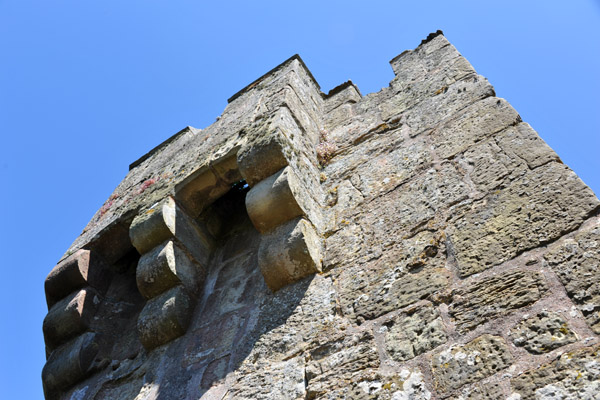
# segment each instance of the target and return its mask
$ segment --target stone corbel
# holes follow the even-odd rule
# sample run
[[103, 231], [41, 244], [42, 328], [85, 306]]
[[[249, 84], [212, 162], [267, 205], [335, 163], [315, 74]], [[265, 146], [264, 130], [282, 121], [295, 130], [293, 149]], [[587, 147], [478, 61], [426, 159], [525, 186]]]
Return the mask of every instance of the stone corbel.
[[100, 348], [97, 335], [92, 332], [87, 332], [58, 347], [52, 354], [51, 354], [42, 371], [42, 378], [46, 400], [58, 398], [60, 392], [68, 388], [87, 377], [94, 369], [96, 356]]
[[321, 241], [317, 227], [321, 218], [321, 208], [306, 189], [303, 182], [311, 179], [300, 180], [297, 173], [287, 160], [292, 150], [291, 144], [277, 129], [272, 134], [248, 144], [239, 151], [238, 164], [242, 175], [251, 188], [246, 197], [246, 206], [248, 214], [254, 226], [262, 235], [258, 256], [260, 268], [267, 285], [272, 291], [276, 291], [289, 284], [315, 273], [321, 272]]
[[149, 299], [138, 317], [137, 329], [142, 345], [149, 350], [169, 342], [185, 334], [192, 316], [196, 297], [205, 279], [209, 257], [214, 245], [212, 237], [208, 231], [198, 224], [178, 206], [173, 198], [169, 197], [135, 217], [130, 228], [130, 240], [141, 255], [136, 270], [136, 282], [141, 294]]
[[98, 349], [95, 333], [90, 332], [90, 323], [94, 316], [101, 296], [105, 294], [111, 280], [111, 275], [104, 260], [90, 250], [81, 249], [68, 257], [54, 267], [45, 280], [45, 292], [49, 311], [43, 322], [43, 330], [48, 360], [43, 370], [42, 377], [46, 398], [55, 398], [59, 392], [87, 377], [91, 371]]

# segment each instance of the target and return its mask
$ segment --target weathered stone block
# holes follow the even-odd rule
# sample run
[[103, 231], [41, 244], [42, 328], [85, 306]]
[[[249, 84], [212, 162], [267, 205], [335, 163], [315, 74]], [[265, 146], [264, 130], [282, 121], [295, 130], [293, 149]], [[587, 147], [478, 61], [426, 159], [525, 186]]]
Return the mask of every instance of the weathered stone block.
[[534, 317], [524, 320], [510, 331], [513, 343], [518, 346], [521, 346], [531, 353], [540, 354], [548, 352], [554, 349], [576, 341], [576, 336], [570, 328], [565, 320], [558, 314], [544, 311]]
[[534, 131], [528, 123], [521, 123], [498, 134], [495, 139], [499, 146], [508, 154], [513, 154], [524, 160], [531, 169], [538, 167], [551, 161], [556, 161], [560, 162], [558, 155], [542, 140], [535, 130]]
[[543, 399], [562, 399], [593, 400], [597, 399], [600, 392], [600, 352], [597, 348], [584, 348], [576, 351], [563, 354], [555, 361], [541, 366], [533, 370], [526, 372], [511, 380], [514, 399], [526, 400]]
[[268, 287], [275, 292], [290, 283], [297, 281], [311, 274], [320, 272], [322, 263], [320, 238], [310, 223], [304, 219], [296, 219], [282, 225], [269, 234], [263, 236], [261, 242], [258, 253], [259, 265]]
[[389, 61], [397, 77], [389, 83], [394, 94], [388, 101], [380, 101], [382, 110], [382, 117], [386, 119], [393, 115], [397, 115], [409, 109], [422, 102], [444, 93], [450, 85], [460, 80], [477, 75], [469, 63], [441, 34], [427, 43], [420, 46], [414, 50], [405, 52]]
[[457, 396], [450, 398], [453, 400], [492, 400], [507, 399], [508, 397], [501, 383], [497, 381], [487, 381], [489, 382], [475, 384], [467, 388], [463, 388]]
[[42, 379], [44, 386], [44, 391], [46, 399], [51, 399], [58, 398], [58, 392], [69, 387], [87, 376], [91, 372], [99, 347], [96, 334], [88, 332], [64, 344], [52, 353], [42, 371]]
[[257, 136], [254, 140], [248, 143], [239, 150], [237, 157], [237, 161], [241, 175], [251, 187], [282, 169], [286, 167], [292, 150], [291, 144], [287, 138], [278, 129], [269, 134]]
[[429, 297], [447, 288], [449, 271], [445, 268], [445, 249], [441, 235], [425, 231], [413, 237], [402, 241], [389, 248], [378, 260], [366, 265], [347, 267], [340, 271], [337, 280], [340, 293], [340, 300], [343, 313], [358, 323], [373, 319], [390, 312]]
[[379, 359], [373, 336], [368, 331], [354, 335], [342, 336], [320, 346], [310, 352], [310, 361], [306, 367], [306, 374], [308, 398], [313, 398], [324, 395], [333, 388], [338, 388], [345, 385], [341, 383], [347, 380], [359, 371], [369, 368], [377, 368], [379, 364]]
[[305, 363], [302, 357], [296, 357], [285, 361], [257, 366], [253, 371], [238, 371], [238, 380], [223, 398], [227, 400], [265, 400], [278, 399], [305, 400], [306, 392], [304, 377], [304, 367]]
[[[408, 235], [416, 227], [422, 225], [433, 218], [440, 211], [449, 206], [467, 198], [469, 191], [455, 167], [449, 163], [443, 163], [437, 167], [428, 169], [418, 176], [382, 196], [376, 198], [368, 204], [369, 213], [363, 213], [360, 217], [363, 230], [370, 232], [374, 240], [378, 242], [392, 240]], [[373, 243], [371, 247], [377, 245]]]
[[566, 166], [551, 161], [521, 176], [506, 187], [490, 194], [484, 199], [476, 203], [462, 216], [457, 218], [452, 228], [447, 230], [454, 246], [460, 275], [464, 277], [481, 271], [503, 262], [522, 252], [557, 238], [579, 226], [600, 204], [593, 192]]
[[452, 301], [449, 308], [450, 315], [455, 321], [459, 332], [463, 333], [473, 329], [490, 320], [503, 316], [513, 310], [533, 303], [542, 297], [547, 290], [547, 285], [539, 273], [524, 271], [510, 271], [489, 278], [485, 278], [471, 283], [464, 288], [456, 290], [452, 293]]
[[594, 332], [600, 335], [600, 275], [599, 271], [600, 261], [600, 221], [591, 227], [579, 233], [572, 238], [560, 242], [551, 248], [544, 257], [547, 262], [557, 274], [560, 280], [565, 287], [567, 293], [577, 306]]
[[329, 113], [333, 110], [339, 107], [344, 104], [353, 103], [359, 102], [362, 96], [358, 87], [349, 80], [339, 85], [333, 89], [328, 93], [323, 106], [323, 110], [325, 114]]
[[254, 225], [259, 232], [263, 233], [267, 232], [288, 221], [304, 214], [304, 211], [301, 206], [303, 193], [301, 185], [291, 168], [287, 167], [255, 185], [246, 195], [246, 207], [251, 220]]
[[395, 373], [384, 374], [380, 370], [368, 368], [354, 373], [339, 375], [339, 379], [334, 378], [320, 386], [309, 387], [306, 399], [325, 400], [339, 399], [354, 400], [430, 400], [432, 395], [425, 381], [423, 374], [417, 369], [402, 369]]
[[218, 152], [213, 154], [209, 164], [210, 168], [214, 171], [216, 176], [223, 182], [229, 185], [238, 182], [243, 179], [238, 167], [237, 160], [237, 155], [240, 149], [239, 145], [227, 147]]
[[183, 335], [186, 331], [191, 319], [194, 306], [194, 302], [193, 298], [189, 296], [183, 286], [177, 286], [148, 301], [141, 312], [138, 318], [137, 327], [141, 342], [146, 349], [150, 350]]
[[[422, 90], [426, 89], [430, 92], [435, 90], [430, 97], [424, 99], [413, 107], [407, 110], [402, 114], [403, 120], [408, 127], [409, 136], [414, 137], [424, 132], [429, 132], [437, 126], [448, 121], [458, 114], [462, 109], [487, 97], [495, 96], [495, 90], [485, 77], [468, 73], [464, 76], [460, 76], [458, 81], [453, 82], [454, 78], [436, 74], [425, 78], [423, 83], [418, 83]], [[463, 58], [459, 57], [450, 63], [447, 73], [451, 73], [457, 66], [460, 71], [467, 63]], [[412, 87], [407, 87], [405, 96], [410, 96]], [[397, 109], [391, 108], [389, 114], [397, 113]], [[396, 95], [392, 101], [398, 102], [397, 97], [404, 97]], [[398, 105], [401, 109], [407, 106], [403, 104]]]
[[[358, 190], [366, 202], [375, 197], [392, 190], [423, 170], [426, 166], [430, 165], [432, 161], [429, 145], [422, 137], [414, 140], [405, 140], [402, 134], [402, 127], [375, 137], [362, 143], [358, 146], [350, 148], [346, 154], [325, 168], [324, 174], [336, 183], [343, 178], [347, 178], [346, 182], [351, 182], [353, 190]], [[338, 188], [338, 199], [337, 212], [343, 214], [349, 214], [354, 207], [346, 210], [340, 200], [342, 184]]]
[[464, 385], [475, 382], [492, 375], [512, 364], [512, 358], [507, 345], [501, 337], [485, 334], [464, 345], [455, 345], [444, 351], [433, 356], [432, 367], [435, 385], [440, 392], [449, 392], [457, 389]]
[[473, 104], [468, 107], [455, 118], [451, 119], [436, 129], [432, 136], [435, 151], [443, 158], [449, 158], [466, 149], [477, 142], [521, 121], [517, 112], [503, 99], [493, 97], [489, 97]]
[[405, 361], [434, 348], [446, 342], [447, 338], [441, 318], [436, 309], [431, 304], [413, 309], [401, 314], [392, 321], [383, 326], [388, 330], [385, 334], [385, 344], [386, 350], [392, 359], [396, 361]]
[[130, 227], [130, 236], [132, 243], [141, 255], [146, 253], [165, 241], [175, 238], [187, 249], [197, 262], [203, 265], [207, 263], [214, 244], [211, 235], [199, 225], [180, 208], [172, 197], [169, 197], [135, 217]]
[[[458, 159], [459, 163], [463, 169], [479, 191], [483, 193], [488, 193], [492, 192], [506, 181], [515, 177], [510, 174], [519, 175], [526, 173], [526, 168], [521, 160], [516, 160], [505, 154], [493, 139], [488, 139], [466, 150]], [[514, 129], [510, 128], [506, 131]]]
[[477, 142], [521, 121], [521, 117], [510, 105], [506, 100], [495, 97], [489, 97], [469, 106], [458, 116], [439, 127], [432, 135], [435, 151], [443, 158], [449, 158], [466, 149]]
[[187, 255], [174, 241], [171, 240], [158, 246], [149, 252], [144, 254], [140, 259], [136, 271], [136, 278], [137, 286], [141, 294], [147, 298], [152, 298], [169, 289], [181, 283], [191, 293], [197, 293], [203, 283], [206, 276], [206, 270]]
[[[189, 214], [193, 217], [198, 216], [205, 208], [230, 190], [231, 184], [217, 177], [213, 171], [206, 164], [195, 171], [175, 187], [175, 196]], [[235, 177], [236, 171], [235, 167], [225, 164], [219, 165], [226, 176]]]
[[104, 293], [110, 283], [110, 275], [106, 264], [100, 257], [89, 250], [82, 250], [76, 252], [55, 266], [48, 275], [45, 281], [45, 288], [47, 304], [49, 309], [58, 301], [74, 291], [86, 286], [90, 286], [96, 289], [101, 293]]
[[48, 350], [52, 351], [58, 345], [64, 342], [87, 329], [91, 320], [96, 312], [97, 305], [100, 301], [93, 289], [87, 288], [73, 293], [55, 304], [50, 310], [43, 322], [43, 327], [44, 337]]

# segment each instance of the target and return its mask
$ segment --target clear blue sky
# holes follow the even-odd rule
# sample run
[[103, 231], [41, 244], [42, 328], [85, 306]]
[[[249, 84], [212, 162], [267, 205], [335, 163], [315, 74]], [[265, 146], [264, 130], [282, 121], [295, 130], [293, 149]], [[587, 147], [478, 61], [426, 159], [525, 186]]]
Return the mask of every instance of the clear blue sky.
[[596, 193], [600, 193], [600, 2], [591, 0], [489, 1], [430, 1], [424, 2], [366, 1], [230, 2], [207, 6], [203, 1], [0, 0], [0, 176], [1, 180], [0, 295], [0, 399], [37, 399], [42, 397], [40, 373], [45, 358], [41, 327], [46, 311], [43, 289], [43, 279], [127, 172], [128, 164], [187, 125], [204, 129], [223, 111], [228, 97], [293, 54], [299, 52], [325, 92], [349, 78], [366, 94], [386, 86], [394, 76], [387, 62], [405, 49], [413, 49], [430, 32], [440, 29], [481, 74], [489, 78], [500, 97], [506, 98], [563, 159]]

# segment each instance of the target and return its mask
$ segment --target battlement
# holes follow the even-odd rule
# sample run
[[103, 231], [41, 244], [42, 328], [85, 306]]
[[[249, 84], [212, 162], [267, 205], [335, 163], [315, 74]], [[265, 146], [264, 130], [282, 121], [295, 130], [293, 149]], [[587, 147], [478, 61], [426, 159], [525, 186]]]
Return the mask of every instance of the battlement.
[[49, 311], [43, 325], [48, 358], [42, 374], [46, 398], [109, 399], [216, 398], [220, 399], [431, 398], [533, 398], [550, 385], [562, 394], [591, 398], [600, 386], [600, 377], [591, 363], [600, 362], [600, 273], [600, 202], [519, 115], [438, 31], [390, 61], [395, 76], [386, 89], [364, 96], [350, 80], [324, 94], [299, 55], [294, 55], [232, 96], [218, 121], [203, 129], [186, 127], [130, 165], [127, 175], [52, 270], [44, 283]]

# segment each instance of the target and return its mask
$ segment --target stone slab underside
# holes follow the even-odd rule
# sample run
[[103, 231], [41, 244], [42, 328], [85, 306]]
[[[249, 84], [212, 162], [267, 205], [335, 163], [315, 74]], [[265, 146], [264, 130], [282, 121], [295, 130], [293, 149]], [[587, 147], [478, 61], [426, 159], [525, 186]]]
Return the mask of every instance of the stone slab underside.
[[[600, 387], [600, 202], [591, 190], [573, 173], [518, 114], [441, 34], [431, 34], [422, 44], [390, 61], [396, 76], [387, 88], [364, 97], [350, 81], [324, 95], [299, 57], [293, 57], [233, 97], [218, 122], [202, 130], [186, 128], [134, 166], [75, 242], [46, 284], [50, 310], [45, 324], [49, 360], [44, 374], [47, 398], [92, 399], [597, 399]], [[153, 229], [151, 246], [140, 244], [157, 209], [166, 200], [184, 219]], [[91, 274], [81, 265], [93, 256], [103, 260]], [[76, 327], [77, 332], [63, 332], [61, 320]], [[61, 378], [60, 371], [74, 371], [71, 379]]]

